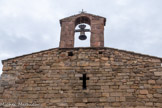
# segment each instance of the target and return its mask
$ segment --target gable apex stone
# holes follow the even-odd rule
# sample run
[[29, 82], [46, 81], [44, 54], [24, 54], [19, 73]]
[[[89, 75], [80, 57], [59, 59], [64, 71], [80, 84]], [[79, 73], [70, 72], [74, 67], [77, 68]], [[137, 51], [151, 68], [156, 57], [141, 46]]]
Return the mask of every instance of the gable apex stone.
[[79, 17], [86, 16], [90, 16], [94, 18], [100, 18], [104, 19], [104, 27], [106, 24], [106, 18], [104, 17], [92, 14], [83, 12], [83, 13], [78, 14], [67, 17], [60, 20], [60, 25], [62, 25], [62, 22], [71, 21], [71, 19], [76, 18], [77, 19]]

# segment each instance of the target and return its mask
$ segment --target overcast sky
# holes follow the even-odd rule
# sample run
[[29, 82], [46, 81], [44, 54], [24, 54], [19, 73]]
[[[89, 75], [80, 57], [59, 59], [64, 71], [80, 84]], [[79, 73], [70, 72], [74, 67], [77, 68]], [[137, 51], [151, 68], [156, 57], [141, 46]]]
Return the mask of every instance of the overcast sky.
[[[60, 32], [60, 27], [59, 20], [65, 17], [80, 13], [78, 12], [83, 9], [87, 12], [107, 18], [105, 29], [105, 47], [111, 47], [119, 49], [127, 50], [136, 52], [155, 56], [162, 57], [162, 52], [161, 48], [162, 44], [162, 0], [0, 0], [0, 60], [14, 57], [51, 48], [55, 48], [59, 46]], [[77, 40], [75, 46], [85, 47], [89, 47], [89, 38], [85, 43]], [[2, 71], [2, 64], [0, 64], [0, 74]]]

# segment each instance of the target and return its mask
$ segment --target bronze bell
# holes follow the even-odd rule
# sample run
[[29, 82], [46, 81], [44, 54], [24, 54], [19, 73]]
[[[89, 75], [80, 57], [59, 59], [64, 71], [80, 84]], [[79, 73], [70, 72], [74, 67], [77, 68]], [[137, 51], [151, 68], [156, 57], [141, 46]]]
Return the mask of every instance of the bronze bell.
[[87, 38], [86, 34], [85, 36], [85, 31], [84, 31], [86, 27], [86, 25], [79, 25], [80, 30], [81, 30], [79, 38], [81, 40], [86, 40]]
[[81, 40], [86, 40], [87, 38], [87, 36], [85, 35], [80, 35], [79, 38]]
[[80, 32], [80, 34], [79, 39], [82, 40], [86, 40], [87, 39], [87, 35], [86, 37], [85, 32], [89, 32], [90, 30], [89, 29], [85, 29], [86, 27], [86, 25], [82, 24], [83, 25], [79, 25], [80, 30], [79, 28], [79, 30], [75, 30], [75, 32]]

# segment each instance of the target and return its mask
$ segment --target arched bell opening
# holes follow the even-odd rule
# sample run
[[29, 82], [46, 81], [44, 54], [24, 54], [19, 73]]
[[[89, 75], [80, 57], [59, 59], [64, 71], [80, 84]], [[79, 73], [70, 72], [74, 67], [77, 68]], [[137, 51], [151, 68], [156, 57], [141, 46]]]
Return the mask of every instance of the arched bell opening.
[[90, 25], [91, 25], [91, 22], [89, 18], [85, 16], [81, 16], [83, 17], [78, 17], [75, 21], [75, 26], [77, 26], [79, 24], [84, 23]]
[[91, 23], [89, 18], [84, 16], [82, 17], [80, 17], [76, 19], [75, 24], [75, 28], [74, 43], [74, 47], [90, 47], [90, 43], [91, 29], [90, 25]]
[[[83, 35], [79, 32], [75, 32], [74, 39], [75, 40], [74, 43], [74, 47], [90, 47], [90, 41], [91, 33], [89, 32], [84, 32], [86, 33]], [[81, 25], [85, 25], [87, 30], [88, 28], [91, 32], [91, 27], [87, 24], [83, 23], [78, 25], [77, 25], [75, 29], [75, 30], [79, 30], [80, 29], [79, 26]], [[87, 39], [81, 39], [79, 38], [84, 38], [84, 36], [85, 34], [85, 38]]]
[[[58, 47], [63, 48], [73, 48], [77, 46], [86, 47], [84, 46], [97, 47], [104, 47], [104, 28], [106, 19], [103, 17], [98, 16], [82, 12], [80, 14], [65, 18], [61, 20], [60, 21], [61, 27], [61, 31], [60, 46]], [[76, 40], [78, 39], [77, 35], [79, 35], [81, 40]], [[81, 27], [80, 24], [83, 24]], [[78, 26], [79, 28], [76, 27]], [[85, 26], [86, 24], [86, 28]], [[90, 32], [90, 36], [89, 34]], [[89, 42], [86, 42], [87, 41]]]

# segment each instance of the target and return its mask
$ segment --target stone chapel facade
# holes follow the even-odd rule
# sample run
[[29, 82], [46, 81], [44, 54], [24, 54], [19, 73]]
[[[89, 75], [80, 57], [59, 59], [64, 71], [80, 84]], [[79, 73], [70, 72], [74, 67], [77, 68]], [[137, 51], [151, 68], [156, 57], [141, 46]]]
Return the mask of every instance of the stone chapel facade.
[[[104, 27], [106, 23], [106, 18], [82, 12], [82, 13], [60, 20], [61, 28], [61, 33], [60, 44], [59, 48], [55, 48], [30, 54], [8, 59], [2, 61], [3, 65], [3, 72], [0, 78], [0, 108], [162, 108], [162, 58], [121, 50], [116, 49], [112, 48], [104, 47]], [[90, 47], [84, 48], [82, 47], [78, 48], [74, 48], [74, 44], [75, 36], [74, 38], [75, 28], [77, 25], [84, 23], [89, 24], [91, 27], [90, 33], [91, 31]]]

